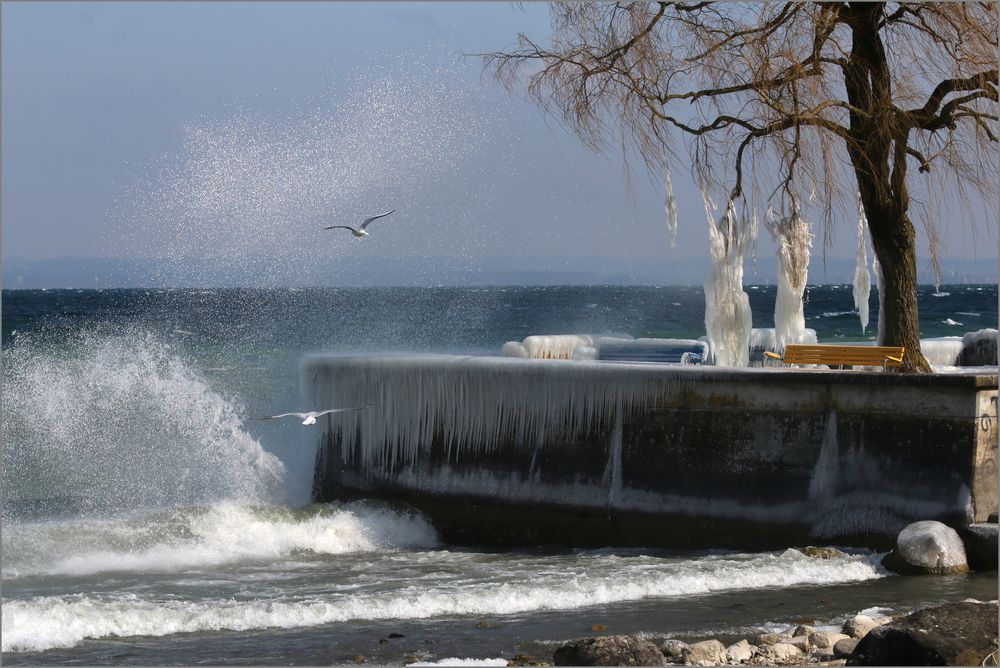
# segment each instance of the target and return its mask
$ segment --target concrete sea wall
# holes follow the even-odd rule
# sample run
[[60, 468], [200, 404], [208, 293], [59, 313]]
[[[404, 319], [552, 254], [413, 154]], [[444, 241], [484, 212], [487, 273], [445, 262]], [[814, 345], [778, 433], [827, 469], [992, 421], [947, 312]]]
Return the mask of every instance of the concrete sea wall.
[[438, 355], [406, 356], [315, 356], [304, 359], [301, 376], [309, 404], [316, 407], [372, 405], [364, 411], [324, 416], [319, 423], [314, 496], [318, 501], [363, 497], [405, 502], [427, 514], [448, 542], [499, 546], [551, 544], [763, 548], [820, 542], [888, 547], [902, 527], [915, 520], [936, 519], [960, 528], [997, 512], [997, 375], [961, 374], [907, 375], [852, 371], [749, 369]]

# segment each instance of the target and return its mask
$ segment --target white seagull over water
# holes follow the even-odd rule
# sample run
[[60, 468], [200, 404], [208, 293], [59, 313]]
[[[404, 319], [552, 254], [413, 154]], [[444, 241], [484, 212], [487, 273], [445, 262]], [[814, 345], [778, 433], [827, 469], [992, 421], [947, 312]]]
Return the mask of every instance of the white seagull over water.
[[323, 228], [324, 230], [335, 229], [348, 229], [356, 237], [363, 237], [369, 234], [366, 230], [367, 226], [372, 222], [378, 219], [389, 215], [396, 210], [391, 210], [391, 211], [373, 216], [365, 219], [359, 228], [343, 225], [336, 225]]
[[294, 417], [302, 419], [302, 425], [312, 425], [316, 423], [317, 418], [327, 414], [345, 412], [358, 411], [368, 407], [349, 408], [342, 408], [330, 409], [322, 411], [312, 411], [304, 413], [300, 412], [293, 412], [264, 417], [263, 420], [270, 420], [285, 417]]

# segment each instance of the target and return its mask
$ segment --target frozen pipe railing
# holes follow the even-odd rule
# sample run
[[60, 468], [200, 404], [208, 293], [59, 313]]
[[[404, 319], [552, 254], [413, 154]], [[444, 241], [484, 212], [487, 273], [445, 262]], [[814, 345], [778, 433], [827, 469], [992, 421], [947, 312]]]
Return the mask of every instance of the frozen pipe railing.
[[627, 335], [618, 335], [611, 337], [583, 334], [564, 334], [562, 335], [533, 335], [525, 338], [522, 342], [510, 341], [504, 344], [501, 350], [501, 354], [506, 357], [514, 357], [538, 359], [574, 359], [574, 352], [577, 348], [586, 347], [597, 347], [600, 341], [605, 339], [614, 340], [633, 340]]

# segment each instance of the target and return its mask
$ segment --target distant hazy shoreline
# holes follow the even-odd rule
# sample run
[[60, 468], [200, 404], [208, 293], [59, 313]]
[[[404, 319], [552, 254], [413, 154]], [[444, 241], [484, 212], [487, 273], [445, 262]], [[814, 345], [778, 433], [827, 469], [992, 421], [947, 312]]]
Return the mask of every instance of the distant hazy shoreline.
[[[380, 258], [340, 257], [320, 258], [308, 265], [280, 257], [242, 258], [238, 260], [186, 259], [57, 258], [40, 260], [4, 258], [2, 276], [4, 289], [27, 288], [295, 287], [427, 287], [597, 285], [701, 285], [710, 265], [707, 257], [622, 259], [602, 257], [498, 257], [476, 260], [458, 257], [405, 256]], [[997, 283], [999, 261], [995, 258], [972, 261], [959, 258], [942, 258], [940, 284]], [[854, 272], [854, 259], [813, 257], [810, 269], [809, 284], [851, 284]], [[753, 266], [749, 260], [745, 264], [744, 284], [767, 285], [776, 283], [775, 259], [762, 256]], [[921, 261], [918, 267], [918, 283], [936, 284], [929, 261]]]

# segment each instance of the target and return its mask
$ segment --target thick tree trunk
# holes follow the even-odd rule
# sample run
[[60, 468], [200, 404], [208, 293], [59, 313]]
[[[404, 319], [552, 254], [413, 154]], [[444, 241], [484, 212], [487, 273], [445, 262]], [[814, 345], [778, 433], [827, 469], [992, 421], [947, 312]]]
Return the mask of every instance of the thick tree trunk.
[[879, 345], [905, 346], [903, 370], [911, 371], [931, 371], [930, 367], [920, 350], [920, 330], [917, 294], [915, 234], [913, 225], [903, 212], [902, 216], [891, 206], [889, 210], [864, 202], [874, 249], [883, 273], [885, 293], [880, 300], [886, 313], [878, 321], [884, 325], [884, 330], [879, 331]]
[[851, 3], [842, 10], [852, 28], [852, 47], [844, 72], [848, 98], [854, 109], [850, 113], [850, 136], [847, 146], [857, 180], [874, 247], [883, 275], [885, 292], [881, 300], [885, 311], [878, 320], [886, 326], [879, 334], [879, 343], [905, 347], [903, 369], [909, 371], [931, 371], [920, 349], [920, 333], [917, 297], [915, 230], [907, 215], [909, 199], [906, 183], [906, 146], [909, 129], [901, 123], [893, 104], [888, 62], [878, 30], [879, 23], [884, 11], [884, 3]]

